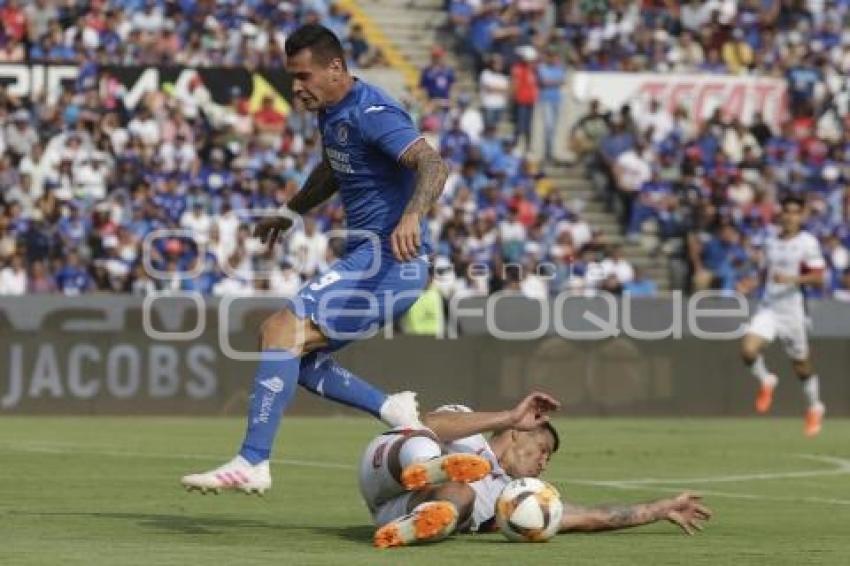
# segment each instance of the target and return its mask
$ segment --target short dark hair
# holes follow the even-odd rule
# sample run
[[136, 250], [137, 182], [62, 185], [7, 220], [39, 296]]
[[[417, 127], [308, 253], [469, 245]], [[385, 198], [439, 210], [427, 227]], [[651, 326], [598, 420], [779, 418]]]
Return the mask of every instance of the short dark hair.
[[805, 207], [805, 203], [802, 197], [794, 194], [787, 194], [781, 201], [781, 208], [784, 210], [788, 204], [797, 204], [801, 209]]
[[[540, 431], [544, 431], [549, 433], [553, 439], [553, 447], [551, 453], [552, 454], [556, 453], [560, 446], [560, 438], [559, 434], [553, 425], [548, 420], [534, 429], [524, 431], [535, 435]], [[493, 438], [517, 429], [510, 428], [501, 429], [497, 430], [492, 433]]]
[[285, 41], [285, 51], [287, 58], [293, 57], [305, 49], [309, 49], [319, 63], [328, 64], [335, 58], [339, 58], [342, 62], [344, 68], [346, 67], [345, 54], [343, 47], [339, 39], [330, 29], [318, 24], [307, 24], [297, 28]]
[[547, 431], [552, 435], [554, 443], [553, 445], [552, 454], [556, 453], [558, 451], [560, 444], [560, 438], [558, 433], [554, 426], [548, 421], [540, 426]]

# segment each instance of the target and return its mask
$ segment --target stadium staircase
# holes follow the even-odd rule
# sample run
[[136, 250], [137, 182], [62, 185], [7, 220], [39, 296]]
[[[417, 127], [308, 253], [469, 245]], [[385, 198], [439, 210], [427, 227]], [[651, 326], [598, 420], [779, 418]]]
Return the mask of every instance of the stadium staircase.
[[[445, 34], [441, 32], [446, 20], [442, 0], [346, 0], [342, 3], [352, 14], [355, 21], [362, 24], [369, 40], [383, 49], [392, 68], [384, 71], [386, 84], [393, 85], [395, 93], [402, 85], [415, 86], [418, 81], [418, 71], [430, 62], [430, 51], [433, 46], [445, 42]], [[548, 167], [546, 171], [556, 187], [562, 191], [566, 203], [573, 208], [580, 209], [582, 217], [595, 229], [603, 230], [608, 242], [622, 244], [625, 257], [636, 267], [642, 267], [646, 277], [655, 281], [661, 293], [669, 290], [671, 279], [666, 259], [663, 254], [655, 254], [650, 251], [655, 248], [651, 235], [649, 241], [627, 242], [615, 215], [605, 210], [604, 204], [595, 197], [593, 189], [579, 167], [565, 166]], [[476, 82], [466, 63], [458, 60], [449, 49], [449, 63], [457, 69], [455, 91], [476, 93]], [[369, 77], [381, 80], [370, 70]], [[511, 131], [509, 125], [504, 124], [506, 134]]]

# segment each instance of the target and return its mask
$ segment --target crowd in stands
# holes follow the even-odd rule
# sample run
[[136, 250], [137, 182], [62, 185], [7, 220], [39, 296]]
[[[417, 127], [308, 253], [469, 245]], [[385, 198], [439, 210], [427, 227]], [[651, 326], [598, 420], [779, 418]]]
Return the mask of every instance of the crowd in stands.
[[[685, 287], [753, 291], [758, 284], [758, 246], [770, 230], [778, 198], [788, 192], [805, 193], [812, 212], [809, 228], [821, 237], [830, 267], [830, 294], [847, 297], [849, 139], [845, 126], [850, 96], [843, 76], [850, 65], [850, 36], [842, 31], [849, 2], [785, 0], [684, 2], [455, 0], [447, 3], [447, 19], [456, 45], [434, 48], [431, 64], [422, 70], [419, 93], [409, 93], [403, 101], [427, 138], [453, 167], [443, 196], [428, 216], [435, 242], [434, 286], [445, 299], [515, 288], [530, 297], [544, 297], [566, 289], [655, 294], [654, 284], [622, 257], [624, 251], [582, 218], [583, 202], [565, 202], [546, 174], [561, 106], [560, 89], [570, 70], [755, 73], [788, 79], [791, 115], [783, 128], [773, 128], [758, 119], [745, 124], [718, 113], [706, 121], [654, 102], [641, 109], [591, 107], [571, 132], [570, 146], [632, 239], [639, 240], [651, 229], [663, 248], [689, 267]], [[315, 118], [295, 107], [285, 116], [270, 98], [251, 112], [239, 91], [224, 111], [210, 115], [196, 102], [167, 91], [151, 92], [131, 110], [103, 83], [102, 64], [280, 65], [284, 35], [299, 22], [321, 21], [345, 38], [351, 66], [381, 64], [382, 57], [332, 2], [107, 1], [22, 4], [6, 0], [0, 11], [4, 54], [23, 52], [23, 61], [59, 60], [80, 63], [82, 80], [53, 102], [16, 97], [0, 87], [0, 293], [184, 290], [220, 295], [268, 289], [291, 295], [306, 278], [325, 270], [339, 252], [339, 241], [324, 233], [345, 223], [338, 201], [327, 203], [270, 254], [251, 236], [248, 209], [275, 208], [293, 195], [319, 157]], [[477, 78], [477, 92], [461, 92], [454, 86], [461, 71], [447, 63], [448, 47], [468, 56]], [[538, 111], [545, 116], [547, 151], [540, 162], [527, 156], [531, 118]], [[153, 240], [146, 254], [144, 237], [161, 227], [191, 230], [193, 239], [173, 235]], [[509, 119], [515, 126], [509, 136], [500, 127]]]
[[[781, 125], [767, 124], [760, 114], [745, 122], [719, 111], [708, 117], [694, 115], [689, 107], [667, 108], [658, 101], [639, 101], [621, 108], [605, 108], [596, 100], [571, 131], [570, 146], [610, 209], [620, 215], [624, 230], [632, 241], [643, 241], [648, 230], [671, 257], [676, 286], [692, 290], [712, 288], [756, 294], [759, 286], [760, 248], [766, 236], [774, 231], [781, 196], [791, 193], [805, 196], [810, 212], [807, 228], [820, 237], [829, 268], [826, 289], [808, 289], [810, 296], [847, 297], [850, 278], [850, 130], [850, 83], [845, 79], [850, 67], [850, 3], [846, 0], [719, 0], [671, 2], [666, 0], [566, 0], [553, 2], [484, 0], [452, 0], [446, 4], [457, 48], [470, 56], [478, 73], [482, 105], [494, 121], [511, 112], [515, 141], [524, 138], [529, 112], [543, 112], [547, 126], [557, 119], [557, 103], [545, 93], [550, 81], [563, 82], [563, 66], [569, 70], [744, 75], [778, 78], [787, 82], [788, 115]], [[548, 158], [554, 132], [546, 130]], [[526, 71], [530, 61], [537, 74]]]
[[[245, 294], [264, 289], [292, 295], [305, 279], [325, 270], [340, 252], [340, 240], [326, 237], [327, 230], [345, 225], [340, 204], [335, 199], [310, 216], [294, 234], [269, 254], [250, 233], [253, 216], [245, 211], [277, 208], [294, 194], [320, 156], [315, 118], [295, 107], [286, 116], [270, 97], [252, 111], [243, 93], [234, 89], [229, 105], [212, 109], [201, 99], [168, 89], [147, 93], [134, 108], [125, 107], [121, 90], [101, 63], [151, 64], [166, 61], [194, 65], [255, 61], [259, 65], [276, 65], [277, 48], [261, 42], [255, 58], [242, 49], [237, 56], [206, 37], [231, 38], [224, 44], [244, 46], [253, 24], [282, 21], [321, 21], [344, 36], [348, 31], [337, 7], [320, 2], [278, 3], [179, 2], [65, 3], [58, 9], [48, 2], [20, 6], [11, 1], [4, 5], [7, 36], [12, 37], [10, 22], [20, 22], [28, 61], [44, 61], [40, 46], [51, 34], [67, 48], [68, 60], [80, 63], [80, 78], [57, 99], [17, 97], [0, 86], [0, 187], [0, 294], [55, 293], [70, 295], [96, 291], [147, 293], [156, 290], [197, 291], [208, 295]], [[482, 295], [500, 289], [515, 289], [536, 298], [567, 288], [603, 287], [616, 291], [633, 284], [635, 293], [652, 293], [652, 282], [644, 280], [615, 252], [605, 260], [606, 240], [564, 204], [535, 161], [523, 157], [512, 138], [497, 135], [499, 117], [473, 103], [472, 93], [453, 93], [454, 75], [444, 64], [445, 52], [437, 47], [432, 68], [423, 70], [422, 93], [411, 93], [404, 102], [427, 137], [454, 167], [445, 192], [429, 219], [435, 242], [434, 286], [446, 300], [456, 295]], [[153, 29], [179, 41], [166, 50], [174, 59], [149, 59], [156, 46], [136, 41], [154, 38]], [[360, 30], [352, 28], [348, 37], [351, 66], [381, 59], [355, 41]], [[95, 35], [80, 32], [99, 14], [129, 22], [128, 26], [104, 25]], [[202, 22], [200, 47], [195, 51], [194, 26], [188, 22]], [[176, 232], [150, 236], [163, 229], [191, 231], [192, 238]], [[39, 19], [49, 20], [45, 31], [37, 27]], [[112, 32], [118, 32], [122, 41], [109, 40]], [[285, 37], [286, 25], [274, 27]], [[48, 10], [50, 18], [33, 15]], [[258, 16], [274, 12], [269, 21]]]
[[281, 68], [284, 62], [283, 46], [286, 36], [303, 23], [321, 23], [334, 31], [345, 44], [351, 63], [361, 66], [382, 64], [382, 56], [366, 39], [362, 28], [350, 21], [350, 15], [330, 0], [90, 0], [71, 0], [59, 2], [54, 0], [4, 0], [0, 9], [0, 62], [71, 63], [82, 65], [146, 65], [175, 64], [195, 67], [230, 66]]

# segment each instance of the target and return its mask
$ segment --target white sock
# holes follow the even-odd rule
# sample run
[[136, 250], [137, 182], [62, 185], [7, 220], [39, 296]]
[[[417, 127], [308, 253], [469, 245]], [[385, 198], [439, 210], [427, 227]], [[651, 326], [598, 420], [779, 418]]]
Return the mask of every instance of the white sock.
[[772, 374], [767, 368], [763, 356], [759, 355], [756, 359], [750, 366], [751, 373], [764, 385], [775, 387], [778, 381], [775, 375]]
[[441, 455], [441, 448], [439, 444], [430, 438], [422, 436], [415, 436], [405, 440], [399, 452], [399, 460], [402, 470], [413, 463], [432, 459]]
[[802, 381], [802, 388], [810, 407], [820, 405], [819, 388], [819, 379], [817, 375], [813, 374]]

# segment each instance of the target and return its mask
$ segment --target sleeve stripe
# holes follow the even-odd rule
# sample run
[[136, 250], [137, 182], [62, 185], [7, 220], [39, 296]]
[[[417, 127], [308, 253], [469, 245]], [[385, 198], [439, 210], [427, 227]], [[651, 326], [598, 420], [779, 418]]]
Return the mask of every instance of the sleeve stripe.
[[424, 136], [419, 135], [405, 146], [398, 154], [396, 157], [396, 161], [400, 161], [401, 157], [405, 154], [410, 147], [420, 140], [425, 140]]

